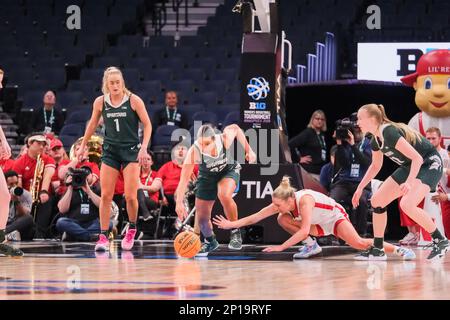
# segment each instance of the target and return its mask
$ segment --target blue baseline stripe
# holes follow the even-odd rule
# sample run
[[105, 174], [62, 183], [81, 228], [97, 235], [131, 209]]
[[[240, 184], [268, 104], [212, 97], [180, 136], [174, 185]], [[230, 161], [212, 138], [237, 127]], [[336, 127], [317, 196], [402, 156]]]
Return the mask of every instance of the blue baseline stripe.
[[208, 260], [251, 260], [255, 259], [254, 257], [246, 256], [207, 256]]
[[[172, 282], [154, 282], [132, 281], [108, 281], [84, 280], [86, 281], [81, 280], [76, 282], [78, 283], [89, 284], [148, 284], [153, 285], [151, 284], [158, 285], [176, 285]], [[39, 283], [67, 283], [67, 281], [61, 280], [37, 280], [31, 281], [33, 280], [13, 280], [1, 279], [0, 282], [15, 283], [32, 283], [30, 282]]]

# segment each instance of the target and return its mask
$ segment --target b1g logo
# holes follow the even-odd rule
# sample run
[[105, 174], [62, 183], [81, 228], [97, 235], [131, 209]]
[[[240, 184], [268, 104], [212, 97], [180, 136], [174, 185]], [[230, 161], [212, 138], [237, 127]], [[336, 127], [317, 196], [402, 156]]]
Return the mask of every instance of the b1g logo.
[[400, 68], [397, 72], [397, 76], [402, 77], [410, 74], [415, 72], [417, 64], [422, 55], [431, 51], [435, 50], [435, 48], [427, 48], [425, 53], [419, 49], [397, 49], [397, 54], [400, 60]]
[[249, 105], [249, 109], [252, 110], [265, 110], [266, 108], [267, 107], [265, 102], [250, 102]]
[[397, 72], [397, 76], [403, 77], [414, 72], [418, 61], [423, 54], [422, 50], [418, 49], [397, 49], [397, 55], [399, 56], [400, 60], [400, 68]]

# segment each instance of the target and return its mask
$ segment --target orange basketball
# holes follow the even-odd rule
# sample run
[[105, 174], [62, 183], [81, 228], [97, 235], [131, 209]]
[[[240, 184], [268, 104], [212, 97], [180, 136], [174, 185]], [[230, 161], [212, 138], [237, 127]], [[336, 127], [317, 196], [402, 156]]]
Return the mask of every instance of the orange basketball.
[[195, 256], [199, 252], [201, 248], [201, 244], [200, 237], [194, 233], [189, 231], [184, 231], [177, 235], [174, 241], [174, 247], [176, 252], [179, 256], [187, 258], [191, 258]]

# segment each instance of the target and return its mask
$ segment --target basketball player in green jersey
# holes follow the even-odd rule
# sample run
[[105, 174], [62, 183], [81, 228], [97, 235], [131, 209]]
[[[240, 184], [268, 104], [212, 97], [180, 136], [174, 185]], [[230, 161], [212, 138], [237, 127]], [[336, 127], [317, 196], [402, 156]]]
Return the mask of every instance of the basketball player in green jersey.
[[[226, 126], [222, 134], [217, 134], [212, 126], [203, 124], [198, 131], [197, 139], [189, 149], [183, 165], [179, 184], [175, 194], [176, 202], [176, 211], [179, 219], [184, 220], [187, 214], [183, 201], [187, 186], [195, 165], [199, 163], [199, 175], [197, 181], [195, 194], [196, 218], [205, 241], [198, 255], [205, 256], [210, 252], [217, 249], [219, 245], [213, 232], [211, 220], [211, 212], [215, 201], [218, 196], [228, 218], [233, 221], [237, 219], [237, 207], [232, 196], [239, 182], [239, 176], [241, 167], [239, 163], [227, 157], [227, 151], [236, 139], [244, 147], [246, 160], [251, 163], [256, 161], [256, 156], [247, 141], [243, 132], [239, 126], [235, 125]], [[232, 230], [229, 247], [232, 250], [241, 250], [242, 242], [239, 229]]]
[[[117, 67], [109, 67], [104, 72], [102, 89], [103, 95], [94, 100], [92, 116], [88, 124], [79, 150], [78, 159], [82, 159], [84, 149], [91, 136], [95, 132], [101, 116], [103, 117], [105, 132], [102, 157], [102, 162], [100, 170], [101, 199], [100, 206], [100, 215], [101, 233], [95, 248], [96, 251], [108, 251], [110, 245], [108, 237], [111, 204], [117, 179], [121, 168], [123, 171], [126, 205], [129, 218], [130, 226], [121, 244], [123, 250], [131, 250], [136, 232], [136, 224], [138, 208], [137, 194], [140, 169], [140, 165], [148, 155], [147, 150], [152, 130], [150, 119], [141, 98], [133, 94], [126, 88], [122, 73]], [[138, 132], [140, 120], [143, 125], [143, 140], [140, 144]]]
[[437, 150], [426, 139], [413, 129], [402, 123], [393, 122], [387, 118], [383, 105], [369, 104], [361, 107], [358, 112], [358, 124], [362, 131], [373, 135], [371, 142], [372, 150], [372, 163], [358, 187], [352, 199], [353, 207], [357, 206], [363, 189], [377, 174], [381, 169], [384, 155], [399, 165], [398, 169], [384, 181], [380, 188], [375, 192], [371, 199], [374, 213], [373, 218], [374, 240], [374, 246], [360, 254], [370, 260], [382, 260], [386, 257], [383, 248], [383, 241], [387, 220], [386, 208], [388, 204], [401, 196], [400, 206], [408, 216], [427, 231], [433, 237], [432, 250], [427, 259], [432, 260], [442, 258], [446, 252], [449, 244], [448, 240], [440, 233], [430, 216], [422, 209], [417, 206], [430, 191], [434, 192], [443, 173], [442, 160]]

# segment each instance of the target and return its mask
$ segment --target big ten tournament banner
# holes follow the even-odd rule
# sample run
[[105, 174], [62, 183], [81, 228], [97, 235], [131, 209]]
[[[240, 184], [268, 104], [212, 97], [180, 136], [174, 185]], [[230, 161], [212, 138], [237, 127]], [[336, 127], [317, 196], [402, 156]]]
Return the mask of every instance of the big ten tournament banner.
[[277, 128], [276, 108], [276, 80], [275, 69], [276, 65], [275, 58], [275, 53], [273, 49], [272, 52], [243, 52], [241, 60], [241, 124], [244, 130], [249, 128], [260, 129], [273, 129]]
[[436, 43], [424, 43], [358, 43], [358, 47], [357, 76], [359, 80], [373, 80], [399, 82], [402, 77], [415, 72], [417, 63], [420, 57], [424, 54], [437, 49], [450, 49], [450, 42]]
[[[261, 170], [263, 166], [258, 164], [243, 164], [242, 167], [239, 184], [233, 196], [238, 208], [238, 218], [242, 218], [257, 212], [271, 203], [273, 191], [280, 183], [283, 176], [286, 175], [290, 176], [292, 185], [297, 189], [303, 189], [303, 185], [299, 165], [285, 164], [280, 164], [278, 172], [272, 175], [262, 175]], [[282, 243], [290, 236], [277, 224], [277, 215], [274, 215], [252, 226], [242, 228], [244, 243]], [[222, 230], [215, 227], [214, 230], [220, 242], [229, 242], [230, 231], [226, 230]], [[216, 201], [212, 211], [212, 216], [225, 214], [220, 201]]]

